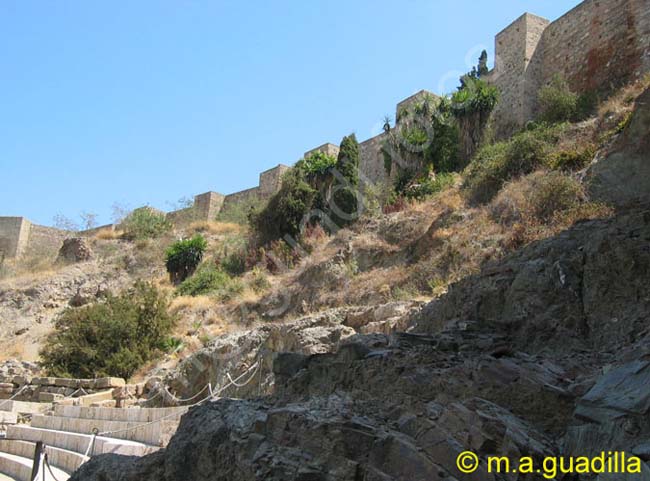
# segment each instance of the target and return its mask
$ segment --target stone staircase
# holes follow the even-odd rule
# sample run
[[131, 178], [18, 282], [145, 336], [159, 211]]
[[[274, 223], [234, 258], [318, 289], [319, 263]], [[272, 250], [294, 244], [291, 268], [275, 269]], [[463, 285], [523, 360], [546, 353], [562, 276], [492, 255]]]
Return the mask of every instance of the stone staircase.
[[[92, 455], [111, 453], [140, 456], [151, 453], [165, 446], [175, 431], [184, 408], [110, 408], [75, 406], [13, 401], [7, 401], [0, 404], [0, 418], [6, 427], [5, 438], [0, 437], [0, 480], [30, 481], [36, 442], [43, 442], [52, 472], [46, 469], [42, 481], [63, 481], [68, 479], [72, 473]], [[18, 423], [19, 419], [32, 418], [29, 422]], [[93, 443], [93, 432], [106, 433], [95, 437]]]

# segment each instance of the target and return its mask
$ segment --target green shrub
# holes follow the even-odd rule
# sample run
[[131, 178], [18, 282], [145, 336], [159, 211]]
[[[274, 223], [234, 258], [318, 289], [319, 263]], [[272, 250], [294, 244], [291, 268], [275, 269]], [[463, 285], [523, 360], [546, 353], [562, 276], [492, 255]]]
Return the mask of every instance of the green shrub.
[[549, 164], [552, 169], [557, 170], [573, 171], [582, 169], [588, 165], [594, 158], [596, 151], [595, 147], [591, 144], [586, 146], [561, 150], [553, 153], [551, 155]]
[[501, 224], [511, 226], [517, 224], [536, 225], [549, 223], [559, 213], [566, 212], [582, 204], [585, 199], [584, 189], [580, 183], [572, 177], [561, 172], [541, 170], [508, 183], [499, 193], [490, 206], [492, 217]]
[[297, 239], [300, 232], [301, 223], [305, 215], [309, 212], [318, 193], [305, 179], [302, 170], [298, 168], [294, 168], [285, 174], [280, 190], [271, 198], [266, 206], [260, 211], [251, 215], [251, 224], [259, 246], [274, 240], [281, 239], [287, 234]]
[[54, 333], [49, 336], [41, 352], [42, 365], [50, 375], [63, 377], [90, 378], [105, 376], [112, 376], [128, 378], [141, 366], [155, 357], [165, 346], [165, 342], [176, 320], [168, 311], [169, 302], [167, 297], [156, 289], [152, 284], [139, 281], [132, 288], [118, 296], [109, 295], [104, 302], [76, 308], [67, 308], [56, 320]]
[[336, 165], [337, 159], [333, 156], [324, 153], [320, 151], [316, 151], [297, 163], [296, 167], [302, 170], [307, 178], [321, 178], [329, 174], [330, 170]]
[[227, 223], [234, 223], [242, 225], [248, 225], [249, 223], [251, 214], [262, 209], [265, 202], [256, 195], [251, 195], [239, 201], [226, 203], [216, 217], [216, 221]]
[[172, 244], [166, 251], [166, 268], [170, 276], [170, 280], [175, 285], [183, 281], [193, 273], [203, 258], [207, 246], [207, 242], [203, 236], [199, 234], [190, 239], [180, 240]]
[[470, 202], [477, 204], [489, 202], [499, 191], [505, 182], [543, 167], [549, 166], [552, 150], [564, 126], [550, 126], [542, 124], [540, 125], [531, 125], [529, 129], [515, 135], [508, 141], [501, 142], [486, 146], [479, 150], [465, 172], [463, 187], [467, 194]]
[[458, 172], [461, 167], [459, 147], [459, 137], [460, 133], [458, 123], [450, 113], [449, 104], [449, 100], [445, 98], [441, 102], [439, 109], [432, 117], [431, 123], [433, 140], [427, 148], [425, 152], [425, 159], [427, 164], [437, 173]]
[[157, 212], [149, 207], [142, 207], [131, 212], [120, 225], [120, 229], [124, 231], [124, 238], [131, 240], [149, 239], [158, 237], [171, 229], [172, 225], [166, 218], [165, 214]]
[[457, 118], [478, 113], [492, 112], [499, 99], [499, 92], [498, 88], [478, 78], [473, 78], [467, 76], [463, 78], [463, 84], [457, 91], [452, 94], [450, 106], [451, 110]]
[[570, 90], [568, 83], [560, 74], [556, 74], [548, 85], [544, 86], [539, 90], [538, 97], [540, 112], [540, 119], [547, 122], [560, 122], [572, 120], [576, 118], [578, 111], [578, 95]]
[[358, 173], [359, 159], [359, 146], [355, 134], [352, 134], [343, 138], [340, 145], [340, 149], [337, 161], [335, 167], [343, 179], [337, 179], [334, 183], [331, 196], [326, 207], [326, 211], [336, 225], [341, 226], [348, 224], [356, 220], [359, 214], [358, 195], [358, 191], [359, 177]]
[[252, 250], [249, 245], [249, 241], [247, 237], [237, 235], [224, 238], [219, 244], [218, 249], [214, 252], [215, 264], [221, 270], [232, 276], [238, 276], [244, 273], [248, 267], [252, 267], [248, 262]]
[[549, 172], [540, 178], [536, 186], [531, 192], [530, 203], [533, 216], [540, 221], [547, 222], [552, 219], [555, 214], [559, 212], [566, 211], [580, 204], [584, 197], [584, 191], [582, 185], [576, 180], [571, 177], [558, 172]]
[[447, 173], [441, 173], [432, 178], [428, 177], [416, 183], [410, 185], [404, 192], [404, 196], [409, 199], [422, 200], [449, 187], [454, 184], [454, 175]]
[[213, 266], [204, 266], [191, 276], [180, 284], [177, 289], [178, 294], [193, 296], [212, 294], [220, 300], [227, 300], [243, 290], [243, 284], [237, 279], [233, 279], [225, 272]]

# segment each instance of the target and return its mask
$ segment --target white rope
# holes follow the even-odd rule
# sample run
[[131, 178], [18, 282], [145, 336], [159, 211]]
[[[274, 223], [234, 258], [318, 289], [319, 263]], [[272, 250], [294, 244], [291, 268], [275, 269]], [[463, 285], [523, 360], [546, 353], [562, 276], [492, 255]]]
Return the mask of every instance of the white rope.
[[[243, 387], [250, 383], [254, 377], [257, 373], [256, 371], [255, 371], [248, 380], [244, 382], [239, 384], [231, 378], [230, 374], [228, 373], [227, 372], [227, 376], [231, 384], [239, 388]], [[257, 362], [258, 366], [259, 368], [259, 365]]]
[[[209, 387], [211, 394], [197, 402], [188, 406], [184, 406], [186, 409], [164, 416], [156, 420], [121, 429], [118, 430], [108, 431], [97, 433], [98, 436], [107, 436], [118, 433], [131, 431], [142, 427], [159, 423], [166, 419], [183, 415], [191, 408], [213, 399], [217, 397], [230, 386], [235, 385], [237, 386], [237, 381], [241, 380], [241, 379], [259, 366], [259, 362], [256, 362], [233, 381], [228, 374], [229, 382], [215, 392], [212, 392], [211, 384]], [[252, 376], [249, 380], [244, 383], [239, 385], [239, 387], [243, 386], [249, 383], [254, 376]]]
[[88, 458], [92, 456], [91, 449], [94, 453], [94, 447], [96, 438], [98, 434], [97, 432], [93, 432], [87, 448], [84, 454], [85, 457]]
[[168, 388], [165, 385], [163, 388], [164, 392], [175, 402], [179, 403], [188, 402], [193, 400], [199, 397], [209, 386], [210, 385], [206, 385], [198, 392], [193, 396], [189, 398], [185, 399], [182, 399], [177, 397], [173, 394], [169, 392]]
[[12, 401], [24, 391], [30, 385], [25, 385], [19, 389], [12, 397], [0, 403], [0, 408], [4, 406], [6, 404]]

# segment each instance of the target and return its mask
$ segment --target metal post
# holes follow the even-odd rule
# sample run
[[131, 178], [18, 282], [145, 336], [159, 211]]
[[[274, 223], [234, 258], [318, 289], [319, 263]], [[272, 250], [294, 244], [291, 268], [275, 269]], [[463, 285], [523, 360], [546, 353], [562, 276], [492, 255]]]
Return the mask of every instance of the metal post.
[[37, 441], [35, 447], [33, 462], [32, 472], [31, 474], [30, 481], [36, 481], [39, 474], [39, 470], [41, 465], [41, 461], [44, 449], [42, 441]]

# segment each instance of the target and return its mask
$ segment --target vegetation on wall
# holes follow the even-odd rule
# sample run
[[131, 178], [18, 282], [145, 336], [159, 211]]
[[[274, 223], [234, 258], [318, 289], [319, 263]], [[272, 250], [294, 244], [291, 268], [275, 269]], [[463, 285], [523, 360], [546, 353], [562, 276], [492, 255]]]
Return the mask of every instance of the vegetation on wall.
[[549, 167], [553, 145], [558, 141], [563, 125], [553, 126], [543, 125], [533, 126], [528, 130], [518, 133], [509, 140], [485, 146], [479, 150], [466, 170], [463, 186], [471, 203], [484, 203], [490, 201], [507, 181], [522, 175], [528, 174], [539, 168]]
[[256, 244], [263, 245], [274, 240], [281, 239], [286, 235], [297, 238], [299, 234], [302, 220], [311, 207], [318, 193], [306, 180], [304, 171], [300, 168], [294, 168], [285, 174], [280, 190], [273, 196], [262, 210], [251, 215], [251, 225]]
[[341, 142], [339, 154], [335, 166], [337, 174], [337, 178], [332, 189], [331, 196], [327, 203], [328, 207], [327, 211], [330, 216], [336, 225], [341, 226], [352, 223], [358, 216], [359, 212], [358, 197], [359, 175], [358, 171], [359, 167], [359, 146], [355, 134], [352, 134], [343, 138]]
[[158, 212], [149, 207], [143, 207], [134, 210], [129, 214], [125, 218], [120, 225], [120, 229], [124, 232], [123, 237], [129, 240], [138, 240], [155, 238], [160, 236], [171, 229], [172, 225], [167, 219], [164, 213]]
[[[358, 166], [359, 162], [359, 147], [355, 135], [343, 137], [338, 158], [319, 151], [314, 152], [298, 162], [291, 171], [287, 172], [283, 178], [280, 190], [272, 197], [264, 208], [252, 214], [250, 220], [253, 233], [255, 246], [260, 247], [289, 236], [294, 239], [300, 239], [301, 229], [311, 224], [322, 223], [326, 229], [344, 226], [356, 218], [357, 204], [357, 190], [359, 182]], [[311, 211], [315, 212], [313, 218], [305, 219]]]
[[172, 244], [165, 252], [165, 263], [167, 271], [170, 276], [170, 281], [175, 285], [183, 281], [192, 274], [200, 263], [207, 247], [207, 242], [202, 235], [197, 235], [189, 239], [180, 240]]
[[105, 376], [114, 376], [128, 378], [141, 366], [152, 359], [163, 350], [167, 338], [177, 319], [168, 313], [169, 299], [148, 282], [137, 282], [132, 288], [118, 296], [108, 296], [104, 302], [76, 308], [67, 308], [55, 322], [55, 331], [48, 339], [41, 352], [42, 365], [50, 375], [64, 377], [89, 378]]
[[487, 53], [483, 51], [479, 60], [478, 67], [473, 68], [471, 72], [460, 79], [461, 84], [456, 92], [452, 94], [449, 104], [449, 108], [458, 121], [460, 138], [460, 157], [463, 165], [467, 164], [484, 140], [485, 133], [491, 113], [499, 100], [499, 90], [494, 86], [489, 84], [482, 78], [487, 72]]
[[581, 94], [577, 94], [571, 90], [567, 81], [561, 74], [556, 74], [548, 85], [542, 87], [538, 93], [538, 100], [540, 112], [539, 117], [540, 120], [552, 123], [568, 121], [579, 121], [584, 119], [593, 113], [597, 102], [597, 98], [594, 94], [589, 92]]

